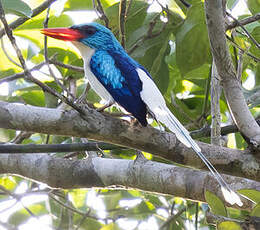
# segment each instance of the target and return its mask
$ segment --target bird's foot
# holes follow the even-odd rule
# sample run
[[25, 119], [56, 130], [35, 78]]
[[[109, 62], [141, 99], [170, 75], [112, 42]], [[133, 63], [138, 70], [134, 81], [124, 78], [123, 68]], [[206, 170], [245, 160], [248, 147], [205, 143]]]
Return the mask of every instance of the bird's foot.
[[136, 150], [136, 159], [134, 160], [134, 164], [141, 163], [139, 164], [143, 164], [149, 160], [146, 158], [145, 157], [141, 151], [140, 150]]
[[102, 112], [107, 108], [108, 108], [114, 104], [114, 102], [109, 102], [103, 106], [96, 109], [98, 112]]
[[137, 119], [133, 118], [131, 118], [130, 123], [130, 125], [134, 128], [138, 128], [139, 126], [139, 128], [143, 127]]

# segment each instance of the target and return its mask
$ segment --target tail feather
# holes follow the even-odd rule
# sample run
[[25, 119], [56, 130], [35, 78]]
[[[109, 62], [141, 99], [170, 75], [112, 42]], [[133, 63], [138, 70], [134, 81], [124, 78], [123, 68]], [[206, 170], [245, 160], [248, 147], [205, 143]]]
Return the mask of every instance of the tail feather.
[[189, 133], [181, 123], [175, 117], [167, 107], [164, 99], [162, 95], [157, 87], [147, 72], [143, 69], [137, 68], [136, 70], [140, 79], [142, 83], [142, 90], [140, 93], [141, 98], [148, 108], [158, 121], [165, 124], [173, 133], [175, 133], [177, 138], [185, 145], [192, 148], [206, 165], [221, 186], [224, 197], [226, 201], [232, 204], [237, 204], [242, 207], [242, 203], [239, 197], [227, 184], [211, 163], [207, 159], [202, 153], [200, 147], [196, 143], [191, 137]]
[[216, 179], [220, 185], [224, 197], [226, 201], [230, 203], [232, 205], [236, 203], [240, 206], [244, 205], [243, 204], [240, 199], [237, 193], [234, 192], [225, 181], [215, 168], [203, 154], [200, 148], [197, 144], [191, 137], [189, 133], [186, 129], [177, 119], [170, 111], [166, 106], [164, 107], [160, 106], [155, 109], [154, 113], [157, 120], [165, 124], [176, 136], [182, 143], [188, 147], [191, 147], [197, 154], [205, 164]]

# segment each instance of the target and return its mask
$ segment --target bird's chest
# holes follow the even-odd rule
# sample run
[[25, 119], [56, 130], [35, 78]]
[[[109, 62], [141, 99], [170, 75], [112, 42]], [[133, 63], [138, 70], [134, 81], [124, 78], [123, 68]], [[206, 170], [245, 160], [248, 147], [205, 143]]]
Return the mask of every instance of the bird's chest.
[[93, 73], [91, 70], [90, 66], [90, 62], [92, 57], [95, 53], [95, 50], [90, 48], [88, 48], [88, 50], [84, 53], [83, 57], [84, 63], [84, 68], [85, 76], [88, 80], [93, 90], [103, 99], [109, 102], [113, 102], [114, 101], [111, 95], [110, 94]]

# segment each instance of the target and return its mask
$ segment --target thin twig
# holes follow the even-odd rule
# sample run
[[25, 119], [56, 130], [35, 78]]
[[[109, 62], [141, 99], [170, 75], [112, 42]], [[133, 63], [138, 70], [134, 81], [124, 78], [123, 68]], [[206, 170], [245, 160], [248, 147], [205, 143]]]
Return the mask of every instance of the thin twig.
[[76, 66], [68, 64], [63, 63], [58, 61], [54, 59], [49, 58], [49, 61], [50, 63], [64, 68], [73, 70], [77, 72], [81, 72], [84, 73], [84, 69], [81, 67]]
[[127, 17], [129, 14], [132, 4], [133, 0], [129, 0], [128, 2], [127, 0], [127, 4], [125, 16]]
[[246, 99], [246, 101], [248, 105], [253, 104], [255, 104], [258, 99], [259, 101], [260, 95], [260, 88], [257, 88], [253, 89], [251, 92], [250, 90], [250, 94]]
[[251, 41], [255, 44], [258, 49], [260, 49], [260, 45], [254, 38], [241, 23], [234, 17], [229, 13], [227, 11], [226, 14], [230, 17], [235, 21], [236, 21], [238, 26], [241, 27], [244, 32], [245, 32], [249, 39], [251, 39]]
[[[58, 86], [60, 86], [62, 90], [68, 94], [71, 98], [72, 99], [74, 99], [74, 97], [70, 94], [68, 90], [59, 80], [55, 75], [53, 71], [50, 66], [49, 62], [48, 53], [48, 46], [47, 42], [48, 40], [47, 36], [44, 36], [44, 53], [45, 61], [47, 64], [48, 69], [51, 76], [54, 80]], [[44, 28], [48, 28], [49, 17], [50, 7], [50, 5], [47, 10], [46, 16], [44, 21], [43, 24]]]
[[[211, 132], [211, 130], [210, 126], [206, 126], [201, 129], [192, 131], [190, 133], [192, 137], [193, 138], [195, 139], [203, 137], [209, 137]], [[221, 127], [221, 135], [224, 136], [230, 133], [234, 133], [239, 132], [239, 131], [236, 125], [226, 125], [228, 126]], [[260, 123], [260, 119], [256, 119], [256, 121], [259, 125]]]
[[158, 20], [159, 20], [160, 14], [157, 14], [155, 18], [149, 23], [149, 27], [147, 32], [144, 36], [140, 37], [138, 41], [128, 50], [128, 54], [130, 54], [134, 52], [145, 40], [148, 40], [154, 38], [158, 36], [163, 32], [166, 27], [167, 23], [164, 23], [164, 24], [160, 30], [156, 32], [153, 32], [155, 26]]
[[186, 208], [186, 206], [179, 210], [177, 214], [173, 215], [172, 215], [169, 217], [167, 219], [159, 228], [159, 230], [161, 230], [168, 226], [171, 222], [176, 221], [176, 219], [182, 215], [184, 211], [185, 213], [186, 209], [192, 206], [191, 203], [189, 206], [188, 204]]
[[121, 45], [125, 48], [125, 38], [126, 40], [125, 29], [126, 13], [126, 9], [127, 1], [125, 0], [121, 0], [119, 6], [119, 29], [121, 41]]
[[25, 139], [31, 138], [29, 137], [34, 133], [32, 132], [28, 132], [22, 131], [17, 135], [16, 136], [13, 140], [9, 141], [14, 144], [18, 144], [22, 143]]
[[[0, 79], [0, 84], [5, 83], [3, 82], [8, 82], [19, 79], [20, 78], [24, 78], [25, 76], [25, 72], [19, 72], [21, 73], [14, 74], [10, 76]], [[47, 63], [43, 62], [39, 64], [28, 70], [30, 71], [30, 72], [41, 69], [41, 68]]]
[[10, 62], [19, 67], [22, 68], [22, 66], [14, 60], [11, 58], [6, 50], [4, 45], [3, 38], [1, 38], [1, 47], [5, 55], [8, 59]]
[[228, 24], [226, 27], [227, 30], [232, 29], [240, 25], [244, 25], [243, 26], [259, 20], [260, 20], [260, 13], [257, 13], [257, 14], [243, 19], [234, 21]]
[[200, 203], [196, 202], [196, 206], [195, 219], [195, 230], [198, 230], [198, 218], [199, 214], [198, 216], [199, 212], [199, 204]]
[[105, 23], [105, 25], [108, 29], [109, 27], [109, 20], [105, 13], [102, 5], [100, 0], [96, 0], [97, 2], [97, 7], [95, 4], [95, 0], [93, 0], [93, 7], [95, 7], [95, 8], [99, 14], [102, 21], [103, 19]]
[[49, 197], [59, 204], [67, 209], [80, 215], [85, 216], [86, 214], [86, 213], [78, 209], [76, 209], [73, 207], [62, 202], [56, 198], [54, 197], [56, 196], [51, 193], [49, 193]]
[[109, 219], [112, 219], [110, 218], [101, 218], [91, 215], [90, 214], [91, 211], [89, 210], [86, 212], [84, 212], [69, 205], [64, 203], [56, 198], [55, 197], [52, 193], [49, 193], [49, 197], [59, 204], [63, 207], [64, 207], [69, 210], [80, 215], [84, 217], [88, 217], [96, 220], [101, 220], [105, 221]]
[[[14, 21], [15, 22], [10, 23], [9, 28], [12, 30], [23, 24], [25, 22], [36, 16], [42, 12], [49, 7], [52, 3], [56, 1], [57, 0], [47, 0], [44, 2], [32, 11], [32, 13], [31, 18], [23, 16]], [[5, 34], [5, 30], [3, 29], [1, 29], [0, 32], [0, 39]]]
[[0, 2], [0, 18], [3, 24], [7, 35], [11, 43], [15, 50], [21, 64], [24, 70], [25, 75], [25, 79], [26, 79], [36, 84], [40, 87], [45, 91], [60, 99], [63, 102], [69, 105], [81, 114], [84, 115], [86, 106], [84, 110], [83, 108], [78, 106], [72, 101], [67, 98], [63, 95], [60, 94], [51, 88], [32, 76], [31, 72], [28, 69], [24, 59], [22, 55], [21, 51], [18, 47], [16, 43], [16, 41], [10, 28], [6, 20], [4, 12], [1, 1]]
[[212, 65], [211, 88], [211, 114], [212, 118], [211, 127], [212, 125], [211, 134], [211, 144], [218, 145], [216, 146], [221, 146], [221, 121], [220, 102], [220, 98], [222, 89], [220, 83], [219, 77], [216, 66], [214, 60], [213, 61]]
[[242, 73], [243, 67], [243, 53], [244, 55], [243, 51], [239, 50], [238, 53], [238, 59], [237, 68], [237, 72], [236, 76], [237, 74], [237, 79], [241, 82]]
[[[238, 54], [237, 50], [235, 46], [232, 46], [234, 55], [235, 62], [234, 63], [235, 69], [239, 68], [238, 67], [238, 56], [237, 58]], [[234, 43], [235, 41], [235, 39], [236, 31], [231, 31], [231, 39]]]
[[233, 41], [232, 40], [231, 38], [226, 35], [226, 37], [231, 43], [231, 44], [240, 50], [253, 59], [254, 59], [255, 62], [260, 62], [260, 58], [257, 57], [253, 55], [247, 51], [243, 49], [237, 44]]
[[[3, 192], [17, 200], [29, 214], [33, 217], [37, 218], [37, 217], [29, 208], [25, 206], [21, 200], [21, 198], [18, 194], [17, 196], [16, 194], [11, 192], [4, 187], [5, 186], [0, 185], [0, 190], [4, 191]], [[1, 2], [0, 0], [0, 4], [1, 6]]]
[[207, 80], [205, 91], [205, 97], [203, 103], [202, 113], [201, 117], [205, 119], [206, 118], [206, 114], [208, 109], [208, 103], [209, 105], [208, 100], [209, 96], [210, 88], [211, 77], [212, 65], [211, 65]]

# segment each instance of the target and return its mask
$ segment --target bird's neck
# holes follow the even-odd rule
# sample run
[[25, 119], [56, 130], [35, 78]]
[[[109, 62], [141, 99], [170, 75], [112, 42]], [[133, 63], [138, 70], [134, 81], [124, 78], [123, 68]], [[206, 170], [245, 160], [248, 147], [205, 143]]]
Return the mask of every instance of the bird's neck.
[[89, 64], [89, 63], [91, 59], [91, 58], [95, 52], [95, 49], [89, 47], [85, 45], [80, 42], [74, 41], [76, 42], [72, 42], [72, 43], [74, 46], [78, 51], [80, 53], [85, 64]]

